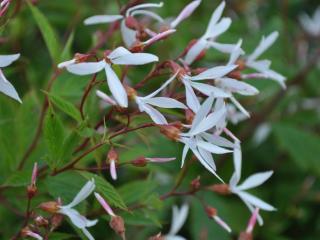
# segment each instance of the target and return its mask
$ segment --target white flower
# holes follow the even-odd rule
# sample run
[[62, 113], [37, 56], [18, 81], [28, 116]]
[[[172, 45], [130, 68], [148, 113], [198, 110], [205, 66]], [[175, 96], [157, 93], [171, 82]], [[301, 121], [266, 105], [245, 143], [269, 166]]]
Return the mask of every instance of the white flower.
[[320, 6], [318, 6], [314, 13], [312, 17], [308, 16], [306, 13], [302, 13], [299, 17], [300, 24], [307, 33], [315, 37], [319, 37], [320, 35]]
[[225, 1], [223, 1], [212, 14], [211, 18], [206, 31], [204, 35], [198, 39], [196, 43], [190, 48], [186, 55], [184, 60], [188, 65], [192, 64], [202, 51], [210, 47], [214, 48], [224, 53], [230, 53], [234, 47], [234, 44], [221, 44], [214, 41], [229, 28], [232, 22], [230, 18], [221, 18], [223, 11], [225, 7]]
[[246, 66], [247, 66], [254, 69], [263, 74], [264, 78], [268, 78], [274, 80], [280, 84], [284, 89], [285, 87], [285, 82], [286, 78], [280, 74], [271, 69], [270, 68], [271, 64], [271, 60], [257, 60], [275, 41], [278, 37], [279, 36], [278, 32], [274, 32], [269, 35], [270, 36], [264, 37], [263, 37], [259, 44], [253, 52], [246, 60]]
[[94, 191], [95, 187], [94, 179], [91, 180], [86, 183], [75, 197], [72, 202], [67, 205], [61, 206], [60, 205], [58, 213], [68, 216], [72, 223], [78, 228], [87, 236], [89, 240], [94, 240], [93, 236], [92, 236], [86, 228], [89, 227], [94, 226], [97, 222], [97, 220], [89, 220], [85, 217], [80, 214], [77, 210], [73, 209], [73, 207], [74, 207], [84, 200]]
[[173, 210], [171, 226], [168, 234], [164, 236], [165, 238], [165, 240], [187, 240], [183, 237], [176, 234], [180, 231], [188, 216], [189, 208], [190, 207], [186, 204], [184, 204], [180, 209], [176, 206], [173, 206], [172, 210]]
[[1, 68], [9, 66], [12, 62], [16, 61], [20, 56], [20, 54], [15, 54], [11, 55], [0, 55], [0, 92], [1, 92], [10, 97], [21, 103], [23, 103], [22, 102], [18, 94], [12, 84], [7, 80], [2, 71]]
[[114, 50], [104, 59], [98, 62], [87, 62], [75, 63], [72, 61], [66, 61], [71, 64], [61, 64], [70, 72], [79, 75], [85, 75], [97, 73], [101, 71], [101, 70], [105, 70], [107, 81], [109, 88], [117, 103], [122, 107], [127, 107], [128, 103], [127, 94], [123, 86], [116, 73], [112, 70], [111, 64], [124, 65], [141, 65], [153, 62], [158, 61], [158, 57], [152, 54], [144, 53], [132, 53], [123, 47], [119, 47]]
[[89, 25], [105, 23], [109, 23], [121, 20], [121, 29], [122, 37], [124, 42], [127, 47], [131, 47], [136, 41], [136, 37], [137, 33], [135, 30], [131, 29], [126, 26], [126, 18], [130, 16], [140, 15], [144, 15], [152, 18], [160, 22], [163, 22], [163, 19], [158, 15], [157, 14], [145, 9], [154, 8], [159, 8], [163, 6], [162, 2], [158, 4], [149, 3], [137, 5], [132, 7], [128, 9], [124, 15], [125, 16], [119, 15], [98, 15], [87, 18], [84, 22], [85, 25]]
[[135, 100], [139, 108], [140, 112], [146, 112], [156, 124], [160, 124], [164, 125], [168, 124], [167, 120], [165, 118], [159, 111], [152, 107], [153, 106], [164, 108], [177, 108], [186, 109], [187, 107], [182, 103], [174, 99], [167, 97], [154, 97], [160, 92], [169, 84], [174, 80], [178, 73], [177, 73], [168, 80], [158, 89], [152, 93], [144, 97], [135, 96]]
[[[269, 179], [273, 173], [273, 171], [262, 172], [254, 174], [248, 177], [242, 184], [238, 185], [241, 177], [241, 171], [242, 159], [240, 145], [238, 141], [234, 153], [234, 162], [235, 170], [231, 178], [229, 183], [229, 187], [230, 191], [238, 196], [242, 200], [252, 213], [253, 213], [256, 207], [262, 210], [269, 211], [273, 211], [277, 210], [274, 207], [258, 198], [246, 192], [246, 191], [255, 187], [259, 186]], [[260, 215], [258, 215], [258, 220], [260, 225], [262, 225], [263, 221]]]
[[225, 107], [223, 107], [217, 111], [212, 112], [210, 113], [214, 99], [211, 95], [201, 106], [195, 116], [192, 124], [188, 133], [181, 133], [179, 141], [185, 144], [182, 155], [182, 162], [181, 166], [183, 166], [185, 161], [186, 155], [190, 149], [203, 166], [220, 180], [223, 181], [216, 173], [216, 168], [212, 154], [223, 154], [228, 153], [232, 151], [223, 147], [230, 147], [229, 141], [221, 137], [210, 134], [206, 132], [216, 126], [216, 125], [224, 115], [226, 111]]
[[214, 86], [207, 84], [199, 82], [199, 81], [204, 80], [211, 80], [220, 78], [224, 76], [229, 73], [237, 67], [236, 65], [232, 65], [228, 66], [219, 66], [210, 68], [199, 74], [195, 76], [184, 75], [182, 78], [182, 83], [184, 84], [186, 93], [186, 101], [187, 105], [193, 112], [197, 112], [200, 108], [200, 104], [194, 91], [193, 88], [204, 94], [208, 96], [212, 95], [217, 98], [223, 98], [230, 97], [230, 94]]
[[170, 28], [171, 28], [175, 29], [180, 23], [191, 15], [200, 4], [201, 2], [201, 0], [194, 0], [185, 7], [175, 19], [171, 22], [170, 23]]

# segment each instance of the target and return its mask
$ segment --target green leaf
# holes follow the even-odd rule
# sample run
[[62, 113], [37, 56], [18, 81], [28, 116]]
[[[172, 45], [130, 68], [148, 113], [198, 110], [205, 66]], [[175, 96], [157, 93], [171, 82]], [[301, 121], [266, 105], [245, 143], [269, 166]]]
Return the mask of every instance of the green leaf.
[[61, 61], [64, 61], [66, 59], [70, 59], [71, 57], [71, 50], [72, 44], [74, 40], [74, 31], [72, 31], [66, 43], [61, 55]]
[[80, 137], [78, 133], [76, 131], [72, 131], [64, 140], [63, 144], [63, 148], [61, 153], [60, 160], [58, 164], [59, 167], [65, 164], [70, 160], [75, 149], [78, 145], [80, 141]]
[[26, 185], [30, 184], [31, 178], [31, 172], [30, 170], [27, 170], [23, 171], [19, 171], [15, 172], [9, 177], [7, 179], [2, 185], [2, 187], [17, 187], [28, 186]]
[[109, 204], [120, 208], [124, 210], [127, 210], [127, 208], [123, 200], [115, 188], [108, 182], [103, 178], [95, 174], [90, 173], [86, 172], [81, 172], [80, 174], [86, 178], [88, 180], [94, 178], [96, 185], [97, 192], [98, 192], [106, 199]]
[[273, 126], [273, 130], [276, 137], [280, 144], [280, 147], [285, 151], [289, 153], [289, 154], [298, 166], [306, 170], [311, 170], [315, 171], [319, 173], [320, 171], [319, 165], [320, 147], [320, 137], [312, 133], [303, 130], [297, 126], [286, 124], [277, 124]]
[[52, 168], [55, 168], [59, 162], [63, 146], [64, 135], [63, 126], [60, 120], [56, 114], [54, 113], [52, 108], [50, 107], [46, 115], [44, 122], [44, 136], [45, 140], [49, 153], [49, 158], [48, 156], [47, 161], [48, 165]]
[[51, 57], [54, 63], [57, 63], [58, 58], [61, 49], [58, 40], [57, 35], [44, 14], [40, 12], [38, 8], [34, 6], [28, 1], [27, 2], [29, 7], [31, 11], [35, 21], [39, 28], [43, 37], [50, 54]]
[[131, 204], [138, 201], [145, 201], [155, 189], [156, 189], [157, 185], [155, 182], [148, 180], [150, 181], [134, 181], [122, 186], [119, 190], [120, 195], [122, 196], [126, 204]]
[[58, 96], [48, 93], [48, 96], [51, 102], [56, 106], [62, 111], [72, 118], [78, 122], [82, 121], [81, 120], [81, 116], [80, 113], [76, 107], [73, 104], [66, 100]]

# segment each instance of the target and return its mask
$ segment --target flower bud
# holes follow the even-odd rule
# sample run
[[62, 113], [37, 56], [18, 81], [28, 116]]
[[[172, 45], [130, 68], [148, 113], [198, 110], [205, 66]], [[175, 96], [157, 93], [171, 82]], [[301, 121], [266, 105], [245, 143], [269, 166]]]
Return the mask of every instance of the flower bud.
[[180, 139], [180, 135], [181, 133], [180, 129], [175, 126], [169, 125], [160, 125], [160, 132], [168, 138], [172, 140], [177, 141]]
[[130, 16], [129, 16], [125, 18], [125, 25], [129, 28], [133, 30], [138, 30], [139, 28], [139, 23], [134, 17]]
[[54, 201], [48, 201], [50, 202], [45, 202], [40, 204], [39, 207], [40, 209], [49, 213], [57, 213], [61, 205], [58, 202]]
[[162, 236], [161, 233], [158, 233], [158, 234], [149, 238], [148, 240], [165, 240], [165, 237]]
[[34, 220], [36, 225], [39, 227], [47, 227], [49, 225], [49, 221], [45, 218], [41, 216], [37, 216]]
[[29, 185], [27, 188], [27, 195], [30, 200], [32, 198], [36, 195], [37, 191], [37, 187], [34, 185]]
[[113, 180], [116, 180], [117, 178], [116, 163], [118, 160], [118, 155], [114, 148], [111, 148], [108, 153], [107, 158], [109, 163], [110, 169], [110, 174]]
[[51, 219], [51, 231], [52, 231], [60, 226], [63, 220], [63, 215], [61, 214], [54, 214]]
[[198, 190], [199, 189], [201, 185], [200, 180], [200, 176], [198, 176], [198, 177], [191, 181], [190, 186], [192, 190]]
[[131, 161], [132, 165], [136, 166], [137, 167], [142, 167], [146, 166], [148, 161], [147, 161], [145, 157], [140, 157], [136, 158], [137, 159]]
[[186, 123], [191, 125], [193, 121], [195, 115], [192, 110], [188, 109], [185, 110], [185, 115]]
[[43, 238], [37, 233], [32, 231], [32, 229], [31, 231], [29, 227], [26, 227], [22, 229], [20, 233], [21, 237], [25, 238], [26, 237], [30, 237], [34, 239], [42, 240]]
[[205, 208], [206, 214], [207, 214], [209, 218], [213, 218], [213, 217], [217, 216], [217, 210], [215, 208], [208, 206]]
[[110, 222], [109, 224], [112, 229], [120, 236], [123, 238], [121, 239], [125, 239], [125, 227], [124, 222], [122, 218], [122, 217], [116, 215], [112, 217]]
[[242, 79], [241, 72], [242, 71], [237, 70], [233, 70], [235, 71], [230, 72], [227, 76], [234, 79], [241, 80]]
[[253, 240], [253, 237], [251, 233], [241, 232], [239, 236], [238, 240]]
[[230, 192], [229, 185], [225, 184], [215, 184], [210, 186], [206, 189], [213, 191], [222, 195], [228, 195], [232, 192]]

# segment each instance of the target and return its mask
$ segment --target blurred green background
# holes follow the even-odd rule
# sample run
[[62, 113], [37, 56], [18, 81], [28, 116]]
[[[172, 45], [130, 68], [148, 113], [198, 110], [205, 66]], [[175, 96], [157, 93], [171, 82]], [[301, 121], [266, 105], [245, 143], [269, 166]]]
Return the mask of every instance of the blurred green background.
[[[274, 170], [274, 174], [270, 181], [252, 192], [276, 207], [279, 211], [268, 213], [262, 212], [265, 222], [264, 226], [255, 228], [255, 239], [287, 240], [292, 239], [314, 240], [320, 238], [320, 163], [320, 68], [313, 67], [306, 72], [301, 72], [313, 54], [320, 46], [319, 39], [308, 37], [299, 25], [298, 16], [302, 11], [311, 14], [320, 3], [319, 1], [284, 0], [280, 1], [229, 0], [224, 15], [234, 19], [231, 28], [219, 38], [219, 42], [234, 43], [242, 37], [244, 50], [250, 54], [263, 36], [275, 30], [280, 32], [280, 38], [264, 56], [273, 62], [272, 68], [288, 78], [288, 88], [284, 94], [275, 82], [264, 80], [252, 80], [248, 81], [260, 90], [260, 96], [240, 98], [248, 110], [253, 113], [253, 120], [248, 120], [231, 127], [242, 142], [243, 156], [243, 178], [259, 171]], [[31, 11], [23, 1], [14, 1], [8, 13], [0, 19], [1, 29], [1, 54], [21, 53], [22, 57], [3, 71], [23, 98], [22, 106], [0, 94], [0, 239], [8, 239], [17, 232], [22, 222], [21, 214], [26, 207], [25, 188], [29, 180], [33, 162], [37, 161], [43, 164], [49, 156], [45, 141], [42, 135], [36, 150], [31, 154], [23, 171], [17, 173], [16, 168], [34, 136], [44, 96], [44, 90], [55, 68], [47, 48]], [[164, 165], [153, 165], [143, 168], [125, 167], [119, 171], [119, 180], [113, 183], [106, 172], [105, 178], [114, 185], [127, 206], [148, 205], [131, 213], [119, 211], [126, 221], [128, 239], [144, 239], [159, 232], [166, 233], [170, 225], [172, 205], [188, 201], [191, 207], [190, 216], [180, 233], [188, 239], [236, 239], [239, 232], [245, 229], [250, 213], [237, 197], [222, 197], [210, 192], [197, 193], [208, 203], [219, 210], [219, 214], [233, 229], [231, 236], [208, 219], [200, 204], [193, 198], [171, 198], [163, 202], [159, 201], [158, 196], [169, 191], [180, 171], [181, 145], [169, 141], [153, 130], [143, 130], [115, 140], [119, 143], [120, 162], [130, 160], [140, 156], [176, 156], [178, 160]], [[76, 52], [86, 53], [96, 42], [98, 34], [108, 29], [108, 25], [84, 26], [82, 21], [89, 16], [99, 14], [118, 14], [117, 1], [107, 0], [41, 0], [35, 5], [46, 17], [56, 33], [60, 54], [70, 36], [75, 34], [71, 47], [60, 61], [69, 59]], [[174, 36], [167, 41], [155, 45], [149, 51], [158, 54], [161, 60], [177, 56], [191, 40], [201, 36], [205, 30], [211, 14], [220, 1], [214, 0], [203, 0], [201, 5], [192, 16], [181, 24]], [[32, 204], [35, 208], [39, 202], [61, 196], [64, 202], [70, 201], [85, 181], [79, 173], [73, 172], [51, 177], [44, 177], [39, 180], [39, 195]], [[56, 112], [63, 122], [63, 135], [67, 137], [74, 132], [78, 132], [74, 146], [88, 136], [95, 140], [101, 138], [90, 129], [105, 110], [101, 108], [94, 94], [90, 94], [85, 110], [88, 117], [88, 126], [80, 128], [75, 121], [55, 107]], [[82, 93], [90, 77], [80, 77], [64, 72], [56, 79], [51, 92], [79, 106]], [[189, 169], [181, 187], [182, 191], [187, 188], [191, 180], [200, 175], [203, 186], [218, 182], [198, 164], [193, 164]], [[174, 16], [190, 1], [182, 0], [165, 0], [163, 8], [157, 11], [164, 17]], [[106, 219], [102, 218], [96, 227], [89, 229], [98, 239], [118, 239], [109, 228]], [[219, 175], [227, 181], [233, 172], [232, 155], [218, 160]], [[65, 222], [50, 239], [78, 239], [71, 227]], [[210, 50], [201, 64], [208, 65], [227, 61], [228, 56]], [[142, 67], [137, 67], [128, 73], [132, 82], [138, 82], [152, 66]], [[93, 164], [92, 159], [105, 159], [106, 147], [87, 157], [81, 164]], [[271, 131], [261, 143], [257, 143], [256, 137], [262, 123]], [[118, 34], [108, 40], [104, 49], [120, 45], [122, 40]], [[97, 206], [90, 202], [82, 205], [82, 210], [92, 217]], [[158, 86], [162, 79], [158, 79], [140, 91], [146, 93]], [[268, 104], [275, 99], [270, 110], [263, 112]], [[306, 104], [308, 99], [314, 101], [311, 105]], [[135, 124], [146, 119], [135, 119]], [[103, 84], [98, 88], [107, 90]], [[98, 75], [102, 81], [104, 75]], [[124, 5], [126, 0], [119, 0]], [[66, 163], [71, 155], [65, 158]]]

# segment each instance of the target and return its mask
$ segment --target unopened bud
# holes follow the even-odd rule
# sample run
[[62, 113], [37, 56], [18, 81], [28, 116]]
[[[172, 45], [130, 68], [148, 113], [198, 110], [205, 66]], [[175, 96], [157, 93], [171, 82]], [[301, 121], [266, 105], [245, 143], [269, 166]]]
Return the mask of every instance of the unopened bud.
[[22, 229], [20, 233], [21, 237], [25, 238], [26, 237], [30, 237], [34, 239], [42, 240], [43, 238], [37, 233], [29, 229], [29, 227], [26, 227]]
[[140, 157], [136, 158], [137, 159], [131, 161], [132, 165], [136, 166], [137, 167], [142, 167], [146, 166], [148, 161], [147, 161], [145, 157]]
[[181, 133], [180, 129], [174, 126], [170, 125], [161, 125], [160, 128], [160, 132], [168, 138], [172, 140], [177, 141], [180, 139], [180, 135]]
[[52, 231], [60, 226], [63, 220], [63, 215], [61, 214], [54, 214], [51, 219], [51, 231]]
[[37, 187], [34, 185], [29, 185], [27, 188], [27, 195], [30, 200], [32, 198], [36, 195], [37, 191]]
[[191, 125], [193, 121], [195, 115], [192, 110], [188, 109], [185, 110], [185, 115], [186, 123]]
[[229, 185], [225, 184], [215, 184], [213, 185], [208, 187], [207, 189], [213, 191], [222, 195], [229, 195], [231, 193], [229, 187]]
[[200, 180], [200, 176], [198, 176], [198, 177], [193, 180], [192, 180], [190, 185], [191, 189], [196, 190], [198, 190], [199, 189], [201, 185]]
[[116, 163], [118, 160], [118, 155], [114, 148], [111, 148], [108, 153], [107, 158], [109, 163], [110, 169], [110, 173], [113, 180], [116, 180], [117, 178]]
[[239, 236], [238, 240], [253, 240], [253, 237], [251, 233], [241, 232]]
[[242, 79], [241, 72], [242, 71], [236, 70], [233, 71], [228, 74], [228, 77], [235, 79], [240, 80]]
[[109, 224], [112, 229], [120, 236], [123, 238], [121, 239], [125, 239], [125, 227], [124, 222], [122, 218], [122, 217], [116, 215], [112, 217], [110, 222]]
[[161, 233], [158, 233], [158, 234], [149, 238], [148, 240], [165, 240], [165, 237], [162, 236]]
[[124, 86], [127, 94], [129, 98], [129, 99], [134, 100], [136, 98], [137, 94], [136, 90], [131, 87], [127, 85]]
[[205, 209], [206, 212], [209, 218], [215, 218], [213, 217], [217, 216], [217, 210], [214, 208], [210, 206], [207, 206]]
[[51, 213], [57, 213], [60, 208], [60, 204], [58, 202], [54, 201], [48, 201], [50, 202], [45, 202], [40, 204], [39, 207], [41, 210]]
[[41, 216], [37, 216], [34, 220], [36, 225], [40, 227], [45, 227], [49, 225], [49, 221], [45, 218]]

